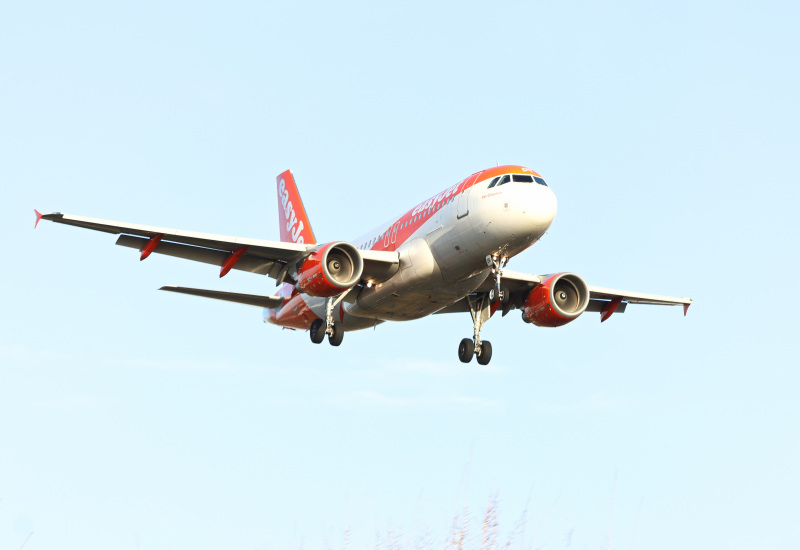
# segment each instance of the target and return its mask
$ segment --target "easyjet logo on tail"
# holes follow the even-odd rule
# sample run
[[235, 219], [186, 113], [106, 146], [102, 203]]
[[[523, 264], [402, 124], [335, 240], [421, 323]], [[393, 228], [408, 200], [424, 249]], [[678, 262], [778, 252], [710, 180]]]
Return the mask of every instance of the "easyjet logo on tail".
[[280, 238], [282, 242], [291, 242], [308, 245], [316, 243], [316, 239], [306, 212], [293, 175], [289, 169], [277, 176], [278, 213], [279, 217]]
[[292, 241], [298, 244], [304, 244], [304, 240], [301, 233], [304, 226], [302, 219], [298, 224], [297, 216], [292, 202], [289, 196], [284, 179], [282, 177], [279, 182], [279, 194], [280, 196], [286, 223], [285, 227], [287, 235], [291, 236]]

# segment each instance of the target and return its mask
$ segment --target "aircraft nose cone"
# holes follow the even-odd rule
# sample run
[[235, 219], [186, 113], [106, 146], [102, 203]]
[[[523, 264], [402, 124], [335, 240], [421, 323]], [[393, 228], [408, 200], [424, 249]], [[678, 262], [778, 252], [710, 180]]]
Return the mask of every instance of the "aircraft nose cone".
[[546, 231], [554, 220], [557, 210], [557, 200], [555, 195], [549, 187], [536, 185], [531, 193], [526, 210], [530, 223], [534, 226], [536, 231]]

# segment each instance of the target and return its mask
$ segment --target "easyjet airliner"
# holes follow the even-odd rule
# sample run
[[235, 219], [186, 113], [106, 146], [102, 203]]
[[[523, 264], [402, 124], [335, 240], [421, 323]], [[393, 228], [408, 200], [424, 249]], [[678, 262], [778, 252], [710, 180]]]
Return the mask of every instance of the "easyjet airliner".
[[120, 235], [115, 244], [139, 250], [142, 261], [154, 252], [219, 266], [221, 278], [233, 268], [271, 277], [279, 288], [277, 295], [256, 295], [166, 285], [162, 290], [263, 307], [265, 322], [294, 329], [307, 330], [313, 343], [319, 344], [327, 337], [330, 345], [340, 346], [345, 332], [367, 328], [386, 321], [408, 321], [437, 313], [470, 313], [473, 323], [473, 336], [460, 341], [457, 357], [467, 364], [475, 355], [479, 364], [487, 365], [492, 357], [492, 345], [479, 336], [484, 323], [499, 310], [505, 315], [513, 309], [521, 310], [522, 321], [542, 327], [557, 327], [570, 323], [586, 311], [599, 313], [601, 322], [626, 309], [627, 304], [683, 305], [685, 315], [692, 300], [591, 286], [575, 273], [562, 272], [548, 275], [526, 274], [505, 269], [509, 260], [538, 241], [553, 223], [557, 207], [556, 196], [539, 173], [521, 166], [497, 166], [472, 175], [352, 241], [317, 242], [291, 171], [284, 172], [277, 177], [280, 242], [191, 232], [56, 213], [43, 215], [36, 211], [36, 226], [41, 219]]

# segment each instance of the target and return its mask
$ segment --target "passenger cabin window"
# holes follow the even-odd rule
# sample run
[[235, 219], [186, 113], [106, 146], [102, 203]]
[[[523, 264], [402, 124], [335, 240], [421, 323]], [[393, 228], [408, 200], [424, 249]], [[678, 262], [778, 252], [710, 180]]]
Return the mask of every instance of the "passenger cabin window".
[[529, 183], [533, 183], [533, 177], [530, 175], [520, 175], [516, 174], [514, 175], [513, 176], [513, 181], [516, 182]]
[[511, 178], [510, 175], [504, 175], [497, 184], [497, 186], [499, 186], [504, 185], [504, 184], [509, 182]]
[[500, 178], [499, 176], [495, 178], [494, 178], [488, 186], [488, 188], [491, 188], [495, 186]]
[[543, 178], [534, 176], [534, 180], [539, 184], [545, 186], [547, 186], [544, 179]]

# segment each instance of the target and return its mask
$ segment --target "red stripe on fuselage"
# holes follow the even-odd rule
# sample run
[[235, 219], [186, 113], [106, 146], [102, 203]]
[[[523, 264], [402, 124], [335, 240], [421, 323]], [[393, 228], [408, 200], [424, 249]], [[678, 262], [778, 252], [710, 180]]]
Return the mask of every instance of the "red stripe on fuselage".
[[[541, 177], [538, 173], [528, 168], [516, 165], [505, 165], [491, 168], [471, 175], [457, 184], [422, 202], [393, 222], [385, 231], [381, 233], [381, 238], [369, 249], [376, 250], [385, 250], [394, 251], [407, 241], [436, 212], [451, 202], [457, 200], [458, 195], [465, 190], [480, 184], [497, 176], [507, 174], [528, 174]], [[392, 234], [396, 227], [397, 232], [393, 241]], [[388, 246], [383, 246], [389, 238]], [[389, 237], [385, 236], [388, 231]]]

